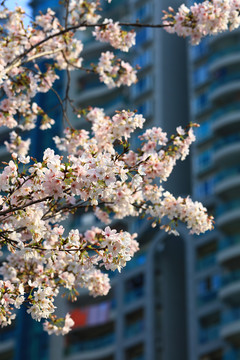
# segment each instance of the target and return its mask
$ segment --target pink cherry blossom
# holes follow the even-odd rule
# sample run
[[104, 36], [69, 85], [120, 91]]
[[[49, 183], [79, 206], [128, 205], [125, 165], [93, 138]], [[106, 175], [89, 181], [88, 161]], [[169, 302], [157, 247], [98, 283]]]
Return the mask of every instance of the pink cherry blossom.
[[[64, 99], [59, 98], [65, 122], [69, 122], [67, 115], [67, 105], [71, 106], [76, 119], [87, 120], [90, 130], [65, 128], [62, 137], [55, 135], [54, 140], [60, 154], [49, 148], [45, 149], [42, 160], [37, 160], [28, 156], [30, 140], [22, 140], [21, 131], [28, 131], [36, 127], [39, 117], [41, 130], [50, 129], [55, 121], [36, 101], [37, 93], [56, 92], [54, 86], [59, 77], [56, 71], [67, 70], [68, 78], [75, 69], [98, 74], [100, 80], [109, 87], [129, 86], [137, 81], [137, 71], [126, 61], [117, 57], [110, 51], [101, 53], [98, 61], [89, 68], [85, 68], [83, 54], [84, 47], [78, 32], [94, 26], [93, 35], [96, 41], [107, 42], [114, 48], [126, 52], [135, 44], [135, 32], [110, 19], [101, 20], [101, 10], [99, 1], [81, 0], [70, 0], [67, 6], [67, 14], [64, 27], [51, 9], [39, 14], [29, 26], [24, 23], [25, 12], [20, 6], [11, 12], [2, 5], [0, 9], [0, 18], [5, 19], [4, 31], [0, 35], [0, 85], [2, 93], [0, 104], [0, 125], [14, 130], [10, 133], [10, 141], [5, 142], [7, 149], [12, 155], [12, 159], [5, 164], [0, 173], [0, 247], [9, 252], [0, 268], [0, 326], [8, 326], [16, 316], [15, 312], [24, 302], [31, 317], [37, 321], [45, 319], [44, 328], [49, 334], [65, 335], [75, 324], [68, 313], [64, 318], [56, 318], [54, 302], [60, 291], [70, 295], [75, 302], [79, 287], [86, 288], [92, 296], [106, 295], [111, 287], [107, 271], [120, 271], [140, 248], [135, 235], [125, 231], [117, 231], [111, 224], [114, 219], [123, 219], [129, 216], [150, 218], [153, 226], [160, 224], [160, 228], [176, 235], [178, 222], [183, 221], [191, 234], [200, 234], [213, 228], [213, 219], [202, 204], [188, 198], [176, 197], [164, 189], [164, 185], [177, 162], [185, 159], [195, 138], [193, 129], [197, 124], [191, 124], [185, 128], [177, 127], [176, 134], [169, 137], [161, 128], [144, 129], [139, 137], [140, 149], [131, 148], [131, 137], [142, 129], [145, 121], [142, 115], [130, 110], [117, 110], [113, 116], [106, 115], [103, 109], [97, 107], [78, 109], [67, 93]], [[198, 43], [203, 36], [216, 34], [227, 29], [233, 30], [239, 26], [239, 0], [212, 0], [189, 6], [181, 5], [176, 13], [170, 6], [164, 15], [163, 24], [167, 31], [182, 36], [190, 36], [192, 43]], [[81, 234], [76, 228], [66, 231], [62, 223], [73, 216], [80, 216], [78, 210], [89, 212], [107, 226], [92, 227]], [[44, 66], [38, 64], [39, 60], [44, 61]]]

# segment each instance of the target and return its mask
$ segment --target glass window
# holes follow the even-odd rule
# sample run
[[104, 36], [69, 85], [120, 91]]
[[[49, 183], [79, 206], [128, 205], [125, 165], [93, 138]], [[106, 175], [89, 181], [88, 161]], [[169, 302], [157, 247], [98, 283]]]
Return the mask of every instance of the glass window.
[[203, 39], [200, 43], [199, 45], [195, 46], [191, 46], [190, 49], [190, 56], [193, 61], [197, 60], [198, 58], [202, 57], [207, 54], [209, 49], [208, 48], [208, 43], [207, 39]]
[[198, 172], [206, 170], [212, 165], [213, 152], [212, 149], [209, 149], [207, 150], [196, 157], [196, 159], [194, 163], [194, 168], [195, 172]]
[[209, 277], [206, 278], [200, 281], [199, 280], [197, 292], [200, 297], [203, 297], [215, 292], [219, 290], [221, 286], [221, 276], [218, 274], [214, 274], [213, 276]]
[[143, 21], [145, 19], [153, 13], [152, 8], [152, 4], [148, 3], [146, 3], [137, 9], [133, 17], [133, 21], [140, 20], [138, 21]]
[[209, 106], [209, 104], [208, 93], [204, 93], [199, 96], [193, 99], [192, 106], [192, 110], [194, 114], [196, 114], [207, 109]]
[[136, 37], [136, 46], [139, 46], [143, 44], [148, 41], [150, 41], [153, 37], [153, 33], [152, 28], [144, 28], [137, 32]]
[[139, 66], [142, 68], [148, 66], [150, 63], [151, 65], [152, 59], [152, 52], [149, 50], [148, 50], [144, 52], [140, 55], [134, 59], [133, 65], [136, 66], [138, 65]]
[[153, 84], [152, 77], [149, 75], [148, 75], [138, 81], [131, 89], [133, 97], [136, 97], [141, 95], [145, 92], [150, 90], [152, 87], [152, 82]]
[[208, 68], [206, 65], [204, 65], [194, 70], [193, 75], [193, 85], [196, 86], [202, 85], [205, 82], [209, 79]]
[[216, 182], [216, 178], [214, 177], [212, 177], [196, 185], [194, 189], [194, 197], [198, 198], [202, 198], [207, 196], [215, 194], [214, 193], [214, 191]]

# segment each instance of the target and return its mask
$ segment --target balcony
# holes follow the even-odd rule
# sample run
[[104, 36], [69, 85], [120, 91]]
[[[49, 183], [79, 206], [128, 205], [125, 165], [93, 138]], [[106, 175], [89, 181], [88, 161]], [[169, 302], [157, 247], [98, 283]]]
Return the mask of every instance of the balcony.
[[[239, 302], [240, 298], [240, 270], [235, 270], [237, 271], [231, 271], [233, 272], [227, 274], [222, 277], [222, 284], [223, 284], [222, 288], [219, 292], [219, 296], [221, 299], [231, 301], [231, 303], [235, 303]], [[240, 315], [240, 309], [239, 311], [239, 317]]]
[[223, 313], [222, 326], [220, 333], [220, 336], [225, 339], [230, 341], [236, 344], [240, 344], [240, 308], [234, 308]]
[[196, 265], [196, 270], [199, 271], [206, 271], [204, 270], [208, 269], [216, 264], [216, 254], [208, 254], [202, 258], [197, 260]]
[[231, 198], [238, 197], [240, 197], [240, 167], [238, 166], [234, 166], [236, 167], [227, 168], [218, 174], [216, 178], [215, 191], [216, 194], [221, 195], [226, 197], [227, 196]]
[[131, 338], [136, 336], [140, 334], [144, 331], [144, 321], [141, 319], [139, 319], [139, 320], [127, 326], [125, 332], [125, 338]]
[[199, 334], [199, 341], [201, 344], [205, 344], [215, 340], [218, 339], [220, 331], [220, 325], [218, 324], [205, 328], [201, 328]]
[[[9, 351], [13, 350], [15, 346], [16, 333], [14, 330], [10, 330], [7, 328], [2, 328], [0, 334], [0, 354]], [[1, 359], [1, 355], [0, 357]]]
[[221, 228], [228, 231], [228, 232], [233, 234], [234, 233], [239, 232], [240, 226], [240, 199], [235, 200], [219, 206], [218, 206], [216, 214], [217, 216], [217, 225]]
[[236, 157], [240, 155], [240, 135], [239, 133], [235, 133], [227, 136], [221, 139], [216, 143], [215, 147], [215, 151], [213, 156], [214, 160], [213, 161], [217, 163], [222, 165], [229, 166], [233, 165], [236, 161]]
[[212, 170], [213, 170], [214, 164], [214, 149], [212, 148], [210, 148], [203, 152], [202, 152], [195, 156], [195, 160], [193, 163], [193, 172], [199, 176], [209, 172]]
[[132, 360], [145, 360], [145, 359], [144, 355], [140, 355], [138, 356], [137, 356], [131, 359]]
[[221, 241], [219, 245], [219, 252], [217, 256], [217, 259], [219, 263], [224, 264], [233, 263], [234, 260], [236, 262], [240, 260], [240, 235], [236, 235], [222, 240]]
[[1, 339], [0, 346], [0, 355], [6, 352], [13, 350], [15, 346], [15, 342], [14, 339], [7, 339], [9, 340], [7, 340], [2, 341]]
[[223, 359], [224, 360], [233, 360], [240, 359], [240, 349], [233, 349], [228, 351], [224, 354]]
[[222, 67], [231, 66], [240, 62], [240, 52], [239, 54], [240, 47], [238, 46], [234, 46], [227, 49], [217, 52], [212, 56], [210, 60], [211, 64], [210, 63], [209, 70], [212, 72], [216, 71]]
[[212, 128], [213, 132], [223, 135], [226, 134], [226, 131], [232, 132], [239, 131], [240, 129], [240, 106], [239, 104], [235, 104], [230, 106], [222, 108], [221, 110], [215, 113], [215, 120], [212, 125]]
[[115, 339], [115, 335], [113, 334], [104, 335], [94, 339], [84, 340], [80, 340], [76, 343], [68, 346], [66, 349], [66, 360], [85, 360], [100, 359], [104, 356], [107, 356], [112, 354], [114, 350]]
[[210, 46], [215, 43], [219, 43], [223, 41], [223, 40], [227, 40], [230, 36], [230, 39], [235, 33], [235, 35], [237, 34], [238, 36], [240, 28], [237, 28], [230, 32], [228, 31], [224, 31], [218, 34], [219, 35], [210, 36], [208, 40], [209, 46]]
[[209, 97], [211, 101], [216, 101], [226, 97], [226, 96], [230, 96], [235, 92], [239, 92], [240, 90], [240, 73], [234, 73], [236, 74], [231, 74], [221, 77], [213, 83], [213, 84], [210, 89], [210, 92]]
[[124, 300], [125, 304], [128, 305], [131, 303], [133, 303], [143, 298], [144, 294], [144, 287], [141, 287], [137, 288], [127, 292], [125, 295]]
[[198, 304], [198, 306], [203, 306], [207, 305], [211, 303], [215, 300], [217, 299], [217, 292], [215, 291], [210, 291], [203, 296], [199, 296], [197, 300]]

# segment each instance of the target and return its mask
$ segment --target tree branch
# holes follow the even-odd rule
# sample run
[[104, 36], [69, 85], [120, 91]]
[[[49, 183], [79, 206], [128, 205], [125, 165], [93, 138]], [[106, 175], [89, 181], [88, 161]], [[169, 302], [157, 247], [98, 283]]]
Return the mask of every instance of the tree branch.
[[[55, 33], [48, 36], [42, 40], [37, 43], [33, 45], [27, 50], [23, 53], [15, 58], [6, 68], [3, 72], [5, 74], [9, 72], [12, 68], [17, 66], [21, 66], [21, 60], [25, 57], [32, 51], [45, 43], [49, 40], [54, 38], [65, 34], [69, 32], [74, 31], [82, 27], [90, 27], [88, 28], [95, 27], [95, 26], [105, 28], [108, 24], [109, 23], [103, 24], [87, 24], [84, 22], [77, 24], [63, 29]], [[144, 28], [148, 27], [149, 28], [162, 28], [174, 26], [171, 24], [143, 24], [138, 22], [134, 23], [127, 23], [123, 22], [122, 24], [120, 21], [119, 25], [122, 26], [131, 27]]]

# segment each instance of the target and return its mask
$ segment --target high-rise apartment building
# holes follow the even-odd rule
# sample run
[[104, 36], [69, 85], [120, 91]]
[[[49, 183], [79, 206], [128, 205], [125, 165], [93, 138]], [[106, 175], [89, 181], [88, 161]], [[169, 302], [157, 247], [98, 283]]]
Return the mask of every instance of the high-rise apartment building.
[[[70, 312], [75, 321], [75, 329], [63, 339], [62, 348], [56, 355], [56, 359], [75, 360], [186, 360], [188, 356], [188, 323], [187, 310], [190, 268], [189, 255], [189, 239], [185, 231], [180, 230], [181, 234], [180, 238], [168, 236], [158, 229], [152, 229], [148, 223], [134, 219], [115, 222], [115, 227], [139, 233], [140, 251], [121, 274], [111, 274], [112, 288], [108, 296], [103, 298], [90, 298], [86, 292], [80, 290], [80, 297], [76, 303], [68, 304]], [[115, 110], [128, 109], [132, 110], [137, 109], [147, 119], [146, 127], [161, 126], [169, 133], [174, 133], [176, 126], [187, 124], [188, 118], [185, 45], [185, 41], [160, 31], [149, 28], [143, 28], [137, 31], [136, 45], [129, 54], [120, 54], [128, 61], [141, 67], [138, 75], [139, 81], [130, 88], [125, 87], [109, 89], [99, 81], [97, 75], [80, 72], [73, 72], [72, 77], [71, 96], [81, 108], [91, 105], [103, 108], [108, 115], [113, 115]], [[161, 11], [169, 5], [167, 1], [143, 0], [120, 1], [114, 0], [110, 5], [103, 1], [104, 17], [116, 20], [132, 22], [138, 20], [143, 23], [159, 23], [161, 19]], [[167, 185], [175, 194], [187, 194], [190, 190], [188, 172], [188, 162], [178, 167]], [[103, 51], [114, 51], [108, 44], [97, 43], [89, 36], [84, 39], [85, 47], [83, 56], [85, 60], [83, 67], [95, 62]], [[76, 216], [73, 227], [78, 227], [83, 231], [85, 227], [91, 226], [90, 216]], [[86, 123], [80, 119], [72, 117], [71, 121], [75, 127], [87, 127]], [[56, 342], [51, 349], [56, 349]], [[137, 147], [137, 136], [135, 142]]]
[[[0, 328], [0, 360], [46, 360], [50, 359], [49, 352], [49, 335], [43, 331], [42, 324], [35, 321], [26, 313], [26, 308], [22, 307], [17, 313], [17, 317], [11, 326]], [[42, 131], [37, 129], [25, 135], [31, 138], [31, 155], [39, 159], [42, 157], [43, 150], [48, 146], [54, 146], [50, 143], [52, 135], [50, 131]], [[37, 100], [42, 106], [50, 111], [52, 117], [56, 120], [60, 117], [61, 112], [59, 110], [55, 95], [47, 93], [49, 94], [39, 94]], [[44, 10], [51, 6], [58, 14], [60, 9], [58, 0], [47, 1], [34, 0], [31, 3], [33, 15], [38, 14], [40, 10]], [[10, 160], [10, 155], [6, 150], [4, 143], [5, 139], [9, 141], [9, 129], [2, 127], [0, 129], [0, 162]], [[56, 83], [57, 91], [61, 94], [63, 87], [63, 80], [61, 80]], [[54, 134], [58, 133], [61, 126], [61, 121], [57, 121], [54, 130]], [[30, 12], [30, 8], [26, 11]], [[20, 0], [18, 5], [21, 5]]]
[[[71, 333], [64, 337], [50, 336], [50, 346], [48, 347], [38, 325], [35, 329], [30, 319], [26, 320], [24, 328], [20, 327], [21, 338], [17, 343], [22, 345], [17, 351], [24, 359], [33, 360], [190, 360], [188, 347], [191, 342], [191, 322], [187, 314], [187, 307], [191, 302], [190, 286], [191, 282], [190, 240], [186, 230], [180, 227], [180, 237], [168, 236], [157, 228], [152, 229], [148, 223], [135, 219], [114, 222], [116, 228], [139, 233], [140, 251], [120, 274], [111, 273], [112, 289], [107, 297], [97, 298], [89, 297], [86, 291], [81, 290], [79, 300], [73, 304], [60, 300], [59, 307], [60, 311], [70, 311], [75, 321], [75, 326]], [[137, 109], [147, 119], [146, 126], [161, 126], [170, 134], [175, 132], [176, 126], [188, 123], [187, 89], [186, 76], [187, 71], [185, 41], [157, 29], [143, 28], [137, 31], [136, 45], [130, 53], [124, 55], [126, 60], [140, 66], [139, 81], [131, 88], [126, 87], [111, 89], [100, 83], [95, 75], [75, 71], [72, 75], [72, 89], [70, 94], [80, 107], [93, 106], [103, 107], [107, 114], [113, 115], [115, 110], [128, 109], [132, 110]], [[168, 8], [168, 1], [148, 0], [113, 0], [111, 5], [104, 1], [105, 11], [104, 18], [112, 17], [116, 20], [139, 21], [143, 23], [160, 23], [162, 14], [160, 10]], [[189, 164], [187, 161], [177, 166], [166, 187], [176, 195], [185, 195], [190, 192]], [[107, 44], [95, 42], [85, 37], [84, 66], [96, 61], [101, 52], [110, 49]], [[69, 226], [82, 230], [93, 225], [93, 217], [83, 214], [74, 218]], [[48, 7], [57, 7], [57, 1], [32, 0], [31, 4], [35, 13]], [[72, 116], [73, 125], [80, 128], [87, 125]], [[177, 6], [178, 1], [172, 1], [170, 5]], [[39, 350], [46, 351], [37, 358]], [[51, 96], [46, 99], [51, 103]], [[138, 141], [136, 136], [135, 141], [136, 146]], [[31, 343], [31, 350], [27, 349]]]
[[193, 188], [195, 199], [201, 200], [215, 216], [216, 222], [215, 230], [194, 239], [193, 246], [196, 267], [194, 284], [195, 300], [194, 313], [192, 313], [193, 330], [196, 326], [195, 339], [192, 343], [191, 360], [240, 360], [240, 220], [240, 160], [239, 156], [240, 144], [239, 107], [240, 91], [240, 71], [239, 56], [240, 32], [237, 30], [203, 40], [199, 46], [190, 48], [190, 59], [189, 63], [191, 90], [190, 96], [191, 104], [192, 120], [200, 124], [197, 141], [194, 146], [192, 170]]

